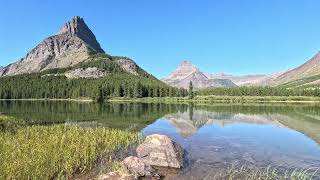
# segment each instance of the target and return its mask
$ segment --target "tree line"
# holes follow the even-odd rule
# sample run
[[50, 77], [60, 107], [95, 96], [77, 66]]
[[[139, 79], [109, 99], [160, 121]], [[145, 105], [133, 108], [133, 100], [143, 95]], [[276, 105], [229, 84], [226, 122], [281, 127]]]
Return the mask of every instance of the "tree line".
[[239, 86], [241, 87], [223, 88], [210, 88], [196, 91], [195, 93], [196, 95], [205, 96], [211, 95], [224, 96], [320, 96], [320, 89], [318, 88], [289, 88], [278, 86], [279, 87], [259, 86]]
[[42, 76], [39, 74], [30, 74], [26, 75], [22, 75], [5, 77], [0, 78], [0, 99], [16, 99], [39, 98], [61, 99], [70, 98], [74, 98], [89, 97], [95, 100], [100, 101], [113, 97], [126, 97], [130, 98], [153, 97], [182, 97], [187, 95], [187, 91], [183, 89], [180, 89], [168, 86], [160, 81], [144, 77], [135, 76], [127, 74], [112, 74], [101, 78], [95, 79], [90, 78], [88, 79], [80, 78], [82, 79], [68, 79], [64, 76]]

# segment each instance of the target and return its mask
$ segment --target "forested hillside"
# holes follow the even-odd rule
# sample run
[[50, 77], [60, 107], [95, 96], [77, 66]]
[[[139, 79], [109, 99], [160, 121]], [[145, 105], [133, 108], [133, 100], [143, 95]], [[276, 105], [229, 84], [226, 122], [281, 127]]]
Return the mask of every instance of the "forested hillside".
[[[171, 87], [163, 83], [137, 66], [137, 74], [134, 75], [124, 70], [116, 61], [119, 59], [126, 59], [123, 57], [116, 57], [103, 54], [99, 54], [91, 57], [87, 60], [74, 66], [66, 68], [54, 69], [43, 71], [39, 73], [35, 73], [12, 76], [0, 77], [0, 99], [17, 99], [40, 98], [62, 99], [67, 98], [90, 98], [99, 101], [112, 97], [132, 97], [136, 98], [143, 97], [154, 97], [177, 96], [186, 96], [186, 90]], [[64, 73], [80, 68], [84, 69], [90, 67], [95, 67], [107, 73], [105, 76], [97, 78], [67, 78]]]

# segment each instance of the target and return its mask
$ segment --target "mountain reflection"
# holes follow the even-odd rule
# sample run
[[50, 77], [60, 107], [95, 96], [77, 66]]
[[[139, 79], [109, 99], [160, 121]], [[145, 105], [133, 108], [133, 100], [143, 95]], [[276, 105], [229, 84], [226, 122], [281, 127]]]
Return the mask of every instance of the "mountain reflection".
[[283, 128], [289, 128], [300, 132], [308, 136], [314, 140], [318, 143], [320, 143], [320, 117], [318, 113], [313, 115], [300, 109], [296, 109], [293, 111], [282, 111], [262, 113], [251, 113], [247, 111], [238, 111], [232, 112], [224, 111], [217, 111], [213, 108], [208, 110], [204, 110], [200, 108], [194, 108], [191, 104], [187, 111], [178, 111], [178, 112], [166, 115], [163, 118], [176, 128], [179, 133], [182, 137], [187, 138], [192, 136], [197, 133], [197, 131], [203, 127], [208, 126], [217, 126], [224, 127], [233, 124], [240, 124], [242, 123], [251, 124], [270, 125]]

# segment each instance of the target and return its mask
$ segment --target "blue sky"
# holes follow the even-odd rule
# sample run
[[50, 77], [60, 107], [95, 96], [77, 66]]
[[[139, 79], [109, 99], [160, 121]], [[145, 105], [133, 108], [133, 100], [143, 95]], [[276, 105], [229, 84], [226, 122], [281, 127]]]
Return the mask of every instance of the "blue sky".
[[88, 25], [94, 33], [105, 51], [110, 54], [127, 56], [132, 58], [143, 68], [159, 78], [165, 77], [183, 60], [190, 60], [204, 71], [217, 73], [222, 72], [239, 75], [245, 74], [268, 73], [280, 71], [295, 67], [303, 63], [320, 50], [320, 15], [319, 10], [320, 0], [212, 0], [117, 0], [85, 1], [79, 0], [75, 1], [55, 0], [50, 1], [36, 0], [2, 0], [0, 4], [0, 65], [4, 66], [17, 60], [23, 56], [45, 38], [58, 32], [63, 23], [76, 15], [83, 17]]

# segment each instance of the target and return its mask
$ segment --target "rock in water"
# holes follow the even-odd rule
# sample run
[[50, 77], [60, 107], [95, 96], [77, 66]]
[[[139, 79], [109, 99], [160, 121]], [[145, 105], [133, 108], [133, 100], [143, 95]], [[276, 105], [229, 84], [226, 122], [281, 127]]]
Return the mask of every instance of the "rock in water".
[[184, 151], [180, 145], [173, 141], [168, 137], [164, 135], [154, 134], [146, 137], [145, 141], [136, 149], [138, 157], [142, 159], [145, 163], [149, 164], [152, 166], [168, 167], [177, 168], [182, 168], [183, 166], [183, 159]]
[[143, 176], [151, 176], [154, 171], [154, 169], [148, 164], [147, 164], [141, 159], [137, 157], [133, 156], [129, 156], [123, 160], [123, 164], [127, 167], [130, 172], [136, 174], [134, 175]]
[[71, 20], [63, 25], [58, 34], [47, 38], [33, 49], [24, 57], [17, 62], [9, 65], [0, 70], [0, 76], [39, 72], [45, 70], [55, 68], [63, 68], [75, 65], [87, 59], [91, 54], [100, 53], [104, 53], [103, 49], [100, 46], [92, 32], [85, 23], [83, 19], [77, 16]]

